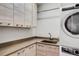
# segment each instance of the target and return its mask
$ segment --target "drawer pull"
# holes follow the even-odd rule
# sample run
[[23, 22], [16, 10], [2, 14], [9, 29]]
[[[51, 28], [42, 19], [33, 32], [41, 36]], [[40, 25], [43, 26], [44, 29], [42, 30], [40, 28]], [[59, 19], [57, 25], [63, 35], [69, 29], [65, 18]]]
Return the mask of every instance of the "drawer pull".
[[16, 26], [19, 26], [17, 23]]
[[23, 25], [20, 26], [23, 27]]
[[43, 47], [45, 46], [39, 45], [37, 45]]
[[30, 49], [34, 47], [35, 46], [31, 46], [31, 47], [28, 48]]
[[3, 23], [1, 22], [0, 22], [1, 25]]
[[20, 55], [20, 53], [17, 53], [17, 55]]
[[23, 52], [25, 51], [24, 49]]
[[10, 23], [7, 24], [10, 25]]

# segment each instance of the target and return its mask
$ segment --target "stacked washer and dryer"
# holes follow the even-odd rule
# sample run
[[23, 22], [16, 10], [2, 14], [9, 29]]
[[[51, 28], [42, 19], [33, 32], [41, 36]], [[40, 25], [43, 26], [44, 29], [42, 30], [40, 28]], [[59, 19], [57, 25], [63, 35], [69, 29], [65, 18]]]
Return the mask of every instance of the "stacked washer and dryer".
[[61, 51], [60, 55], [68, 56], [72, 56], [72, 55], [76, 56], [74, 55], [79, 56], [79, 4], [75, 4], [74, 6], [65, 8], [62, 8], [62, 17], [60, 27], [61, 27], [60, 30], [60, 39]]

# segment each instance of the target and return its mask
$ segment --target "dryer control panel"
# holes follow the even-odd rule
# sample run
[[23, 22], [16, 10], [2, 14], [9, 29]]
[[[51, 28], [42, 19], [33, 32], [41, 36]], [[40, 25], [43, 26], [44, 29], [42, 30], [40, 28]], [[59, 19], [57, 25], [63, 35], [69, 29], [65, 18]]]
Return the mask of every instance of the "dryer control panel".
[[79, 49], [72, 48], [70, 47], [65, 47], [65, 46], [60, 49], [62, 49], [62, 53], [63, 52], [74, 55], [79, 56]]

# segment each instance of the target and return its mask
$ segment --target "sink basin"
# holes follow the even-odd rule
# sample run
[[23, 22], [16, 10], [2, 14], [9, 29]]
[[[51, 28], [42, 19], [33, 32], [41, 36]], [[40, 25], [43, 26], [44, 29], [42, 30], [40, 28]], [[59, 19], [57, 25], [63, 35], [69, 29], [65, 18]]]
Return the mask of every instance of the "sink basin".
[[40, 42], [49, 43], [54, 43], [55, 44], [59, 41], [57, 40], [44, 40]]

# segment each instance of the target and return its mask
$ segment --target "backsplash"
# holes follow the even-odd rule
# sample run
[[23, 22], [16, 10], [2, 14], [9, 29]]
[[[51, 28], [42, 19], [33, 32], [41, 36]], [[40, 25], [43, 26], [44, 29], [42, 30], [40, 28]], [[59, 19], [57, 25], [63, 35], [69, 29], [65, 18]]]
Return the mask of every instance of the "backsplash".
[[32, 30], [30, 29], [21, 28], [17, 28], [5, 27], [0, 27], [0, 43], [11, 41], [20, 39], [25, 38], [32, 36]]

